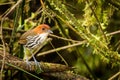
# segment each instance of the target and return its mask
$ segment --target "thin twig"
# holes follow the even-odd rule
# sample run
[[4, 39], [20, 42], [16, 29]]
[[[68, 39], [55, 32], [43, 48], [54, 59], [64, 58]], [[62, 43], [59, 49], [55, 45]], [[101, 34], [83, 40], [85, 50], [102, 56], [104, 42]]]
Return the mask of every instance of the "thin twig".
[[1, 70], [0, 80], [2, 80], [2, 74], [5, 62], [5, 52], [6, 54], [5, 43], [3, 37], [2, 24], [3, 21], [1, 21], [1, 27], [0, 28], [1, 32], [0, 30], [1, 34], [0, 32], [1, 36], [1, 40], [3, 45], [3, 59], [2, 63]]
[[114, 78], [118, 76], [119, 74], [120, 76], [120, 71], [118, 72], [108, 79], [109, 80], [114, 80]]
[[37, 56], [42, 56], [43, 55], [50, 54], [50, 53], [62, 50], [73, 47], [81, 45], [86, 43], [88, 41], [85, 40], [83, 41], [79, 41], [81, 42], [70, 45], [61, 47], [47, 51], [43, 52], [38, 54]]
[[[13, 31], [13, 28], [3, 27], [3, 30], [6, 31]], [[21, 33], [27, 32], [24, 30], [19, 30], [16, 32]]]
[[[68, 66], [68, 63], [67, 62], [57, 50], [56, 52], [58, 55], [67, 66]], [[55, 49], [54, 45], [50, 42], [52, 41], [49, 41], [49, 42], [54, 49]]]
[[109, 36], [114, 35], [120, 33], [120, 30], [116, 31], [106, 34], [106, 36]]
[[1, 3], [0, 6], [5, 5], [14, 4], [16, 2], [9, 2], [5, 3]]
[[43, 8], [44, 10], [45, 8], [45, 6], [42, 0], [40, 0], [41, 4], [41, 5]]
[[67, 41], [76, 42], [80, 42], [80, 41], [69, 39], [61, 37], [51, 34], [49, 34], [49, 36], [54, 37], [60, 39]]

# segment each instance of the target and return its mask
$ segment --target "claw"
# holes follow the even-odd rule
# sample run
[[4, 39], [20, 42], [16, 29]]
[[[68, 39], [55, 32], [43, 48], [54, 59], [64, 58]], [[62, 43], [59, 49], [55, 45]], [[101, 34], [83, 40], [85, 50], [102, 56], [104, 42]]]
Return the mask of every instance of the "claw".
[[27, 61], [29, 60], [27, 58], [25, 61], [27, 64], [27, 68], [31, 70], [32, 70], [31, 62]]

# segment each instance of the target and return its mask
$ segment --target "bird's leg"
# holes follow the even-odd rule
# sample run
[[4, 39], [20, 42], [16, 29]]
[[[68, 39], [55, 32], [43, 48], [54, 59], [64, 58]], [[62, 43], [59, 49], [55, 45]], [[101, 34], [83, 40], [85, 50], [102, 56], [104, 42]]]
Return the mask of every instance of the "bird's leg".
[[36, 66], [36, 70], [38, 74], [39, 73], [42, 72], [41, 65], [40, 67], [40, 62], [38, 62], [33, 54], [31, 53]]
[[25, 61], [26, 62], [28, 66], [27, 66], [31, 71], [32, 67], [30, 61], [29, 62], [28, 58], [26, 58]]

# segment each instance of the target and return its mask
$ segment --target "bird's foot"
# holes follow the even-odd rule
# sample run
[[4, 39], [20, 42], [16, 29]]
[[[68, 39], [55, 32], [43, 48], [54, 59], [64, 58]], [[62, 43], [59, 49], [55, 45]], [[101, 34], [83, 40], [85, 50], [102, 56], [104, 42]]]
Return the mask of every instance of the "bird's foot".
[[32, 66], [30, 61], [27, 60], [25, 61], [27, 65], [27, 69], [32, 70]]
[[35, 63], [36, 72], [39, 73], [43, 72], [41, 68], [40, 62], [37, 61], [33, 54], [32, 55], [33, 59]]
[[35, 61], [36, 72], [39, 73], [43, 72], [42, 68], [41, 70], [41, 66], [40, 62], [38, 62], [35, 58], [34, 62]]

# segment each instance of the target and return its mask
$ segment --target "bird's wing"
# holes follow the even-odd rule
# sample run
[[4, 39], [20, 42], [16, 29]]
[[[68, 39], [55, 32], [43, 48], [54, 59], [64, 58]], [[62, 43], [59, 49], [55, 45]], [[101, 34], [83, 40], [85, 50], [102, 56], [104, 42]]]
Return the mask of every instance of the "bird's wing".
[[20, 44], [26, 44], [27, 42], [27, 37], [30, 36], [34, 36], [35, 34], [32, 30], [28, 30], [30, 31], [25, 32], [20, 38], [18, 42]]

